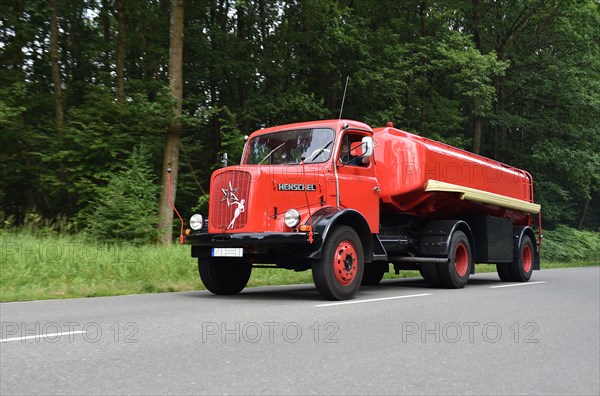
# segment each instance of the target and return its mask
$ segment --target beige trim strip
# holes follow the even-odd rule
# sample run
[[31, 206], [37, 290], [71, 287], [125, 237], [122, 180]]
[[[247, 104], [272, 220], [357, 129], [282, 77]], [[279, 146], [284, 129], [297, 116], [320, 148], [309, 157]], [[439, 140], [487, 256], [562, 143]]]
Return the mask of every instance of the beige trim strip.
[[502, 207], [535, 214], [539, 213], [541, 209], [541, 205], [497, 194], [453, 184], [432, 180], [428, 180], [425, 186], [425, 191], [430, 192], [451, 192], [460, 193], [461, 195], [460, 199], [465, 200], [478, 202], [495, 205]]

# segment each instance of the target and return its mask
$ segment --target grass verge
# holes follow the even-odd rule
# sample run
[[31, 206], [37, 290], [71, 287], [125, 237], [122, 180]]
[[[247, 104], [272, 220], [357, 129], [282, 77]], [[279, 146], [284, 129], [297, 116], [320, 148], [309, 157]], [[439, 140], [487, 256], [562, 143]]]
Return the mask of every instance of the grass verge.
[[[197, 274], [196, 259], [190, 258], [190, 246], [144, 246], [103, 244], [77, 236], [63, 236], [56, 234], [37, 236], [25, 231], [9, 231], [0, 229], [0, 302], [46, 299], [87, 297], [195, 290], [205, 289]], [[268, 269], [258, 268], [253, 271], [248, 287], [256, 286], [312, 283], [311, 271], [297, 272], [280, 269]], [[581, 266], [600, 265], [600, 259], [585, 258], [571, 261], [561, 260], [542, 260], [542, 268], [559, 268]], [[393, 279], [420, 276], [418, 271], [402, 271], [396, 276], [392, 269], [384, 278]], [[495, 272], [495, 265], [477, 265], [477, 272]]]

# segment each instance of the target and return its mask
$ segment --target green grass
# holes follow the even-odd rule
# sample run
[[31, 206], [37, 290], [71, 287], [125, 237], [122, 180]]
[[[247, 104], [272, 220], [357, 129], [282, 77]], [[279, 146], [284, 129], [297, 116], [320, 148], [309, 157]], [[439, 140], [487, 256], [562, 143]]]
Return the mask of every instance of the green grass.
[[[190, 247], [177, 245], [166, 247], [153, 245], [145, 246], [104, 244], [92, 241], [80, 236], [63, 236], [53, 233], [37, 236], [25, 231], [9, 231], [0, 229], [0, 302], [29, 300], [102, 296], [194, 290], [204, 289], [197, 273], [196, 260], [190, 257]], [[575, 260], [556, 259], [553, 255], [565, 251], [558, 248], [550, 232], [545, 245], [550, 253], [548, 257], [542, 259], [542, 268], [559, 268], [581, 266], [600, 265], [598, 233], [590, 233], [574, 237], [584, 241], [587, 247], [580, 247]], [[258, 268], [253, 271], [248, 287], [285, 284], [312, 283], [311, 271], [297, 272], [280, 269], [268, 269]], [[384, 278], [393, 279], [420, 276], [418, 271], [402, 271], [396, 276], [392, 270]], [[477, 272], [495, 272], [495, 265], [477, 265]], [[574, 253], [568, 252], [569, 257], [573, 257]], [[575, 249], [571, 246], [565, 249]]]
[[[83, 237], [50, 234], [42, 236], [35, 236], [28, 232], [0, 230], [0, 302], [46, 299], [106, 296], [143, 293], [169, 292], [205, 289], [197, 274], [197, 261], [190, 256], [190, 247], [175, 245], [167, 247], [152, 245], [143, 246], [104, 244], [91, 241]], [[248, 284], [249, 287], [258, 286], [303, 283], [312, 283], [311, 271], [297, 272], [280, 269], [255, 268]]]
[[189, 247], [172, 246], [168, 247], [100, 244], [89, 241], [82, 237], [67, 237], [53, 234], [37, 237], [25, 232], [12, 232], [0, 231], [0, 301], [28, 300], [37, 299], [84, 297], [197, 289], [201, 287], [193, 260], [189, 257]]

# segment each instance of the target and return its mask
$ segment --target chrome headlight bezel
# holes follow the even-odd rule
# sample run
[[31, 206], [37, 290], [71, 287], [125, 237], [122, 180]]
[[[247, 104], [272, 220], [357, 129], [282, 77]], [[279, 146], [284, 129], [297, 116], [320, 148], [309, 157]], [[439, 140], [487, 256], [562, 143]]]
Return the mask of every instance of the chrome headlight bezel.
[[200, 214], [195, 214], [190, 217], [189, 224], [191, 229], [194, 230], [199, 230], [203, 228], [204, 224], [204, 220], [202, 215]]
[[290, 228], [295, 228], [300, 222], [300, 216], [299, 212], [295, 209], [290, 209], [285, 213], [284, 217], [284, 221], [286, 225]]

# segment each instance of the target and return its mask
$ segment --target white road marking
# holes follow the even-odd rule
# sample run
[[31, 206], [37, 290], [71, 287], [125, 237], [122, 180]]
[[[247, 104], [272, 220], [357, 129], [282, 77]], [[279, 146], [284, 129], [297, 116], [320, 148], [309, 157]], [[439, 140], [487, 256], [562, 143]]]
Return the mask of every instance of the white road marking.
[[538, 284], [542, 284], [547, 282], [544, 281], [539, 281], [535, 282], [519, 283], [514, 284], [502, 285], [494, 286], [490, 286], [490, 288], [500, 288], [518, 286], [524, 286]]
[[322, 307], [342, 305], [353, 304], [373, 302], [389, 300], [395, 299], [399, 299], [415, 297], [429, 296], [432, 294], [426, 293], [424, 294], [407, 295], [373, 299], [364, 300], [360, 300], [346, 301], [330, 303], [320, 304], [314, 306], [318, 307]]
[[39, 339], [60, 337], [68, 335], [81, 334], [87, 332], [84, 330], [77, 331], [65, 332], [55, 333], [43, 334], [39, 334], [28, 336], [22, 337], [24, 336], [9, 338], [0, 338], [0, 343], [12, 342], [17, 341], [24, 341], [32, 339], [41, 340]]

